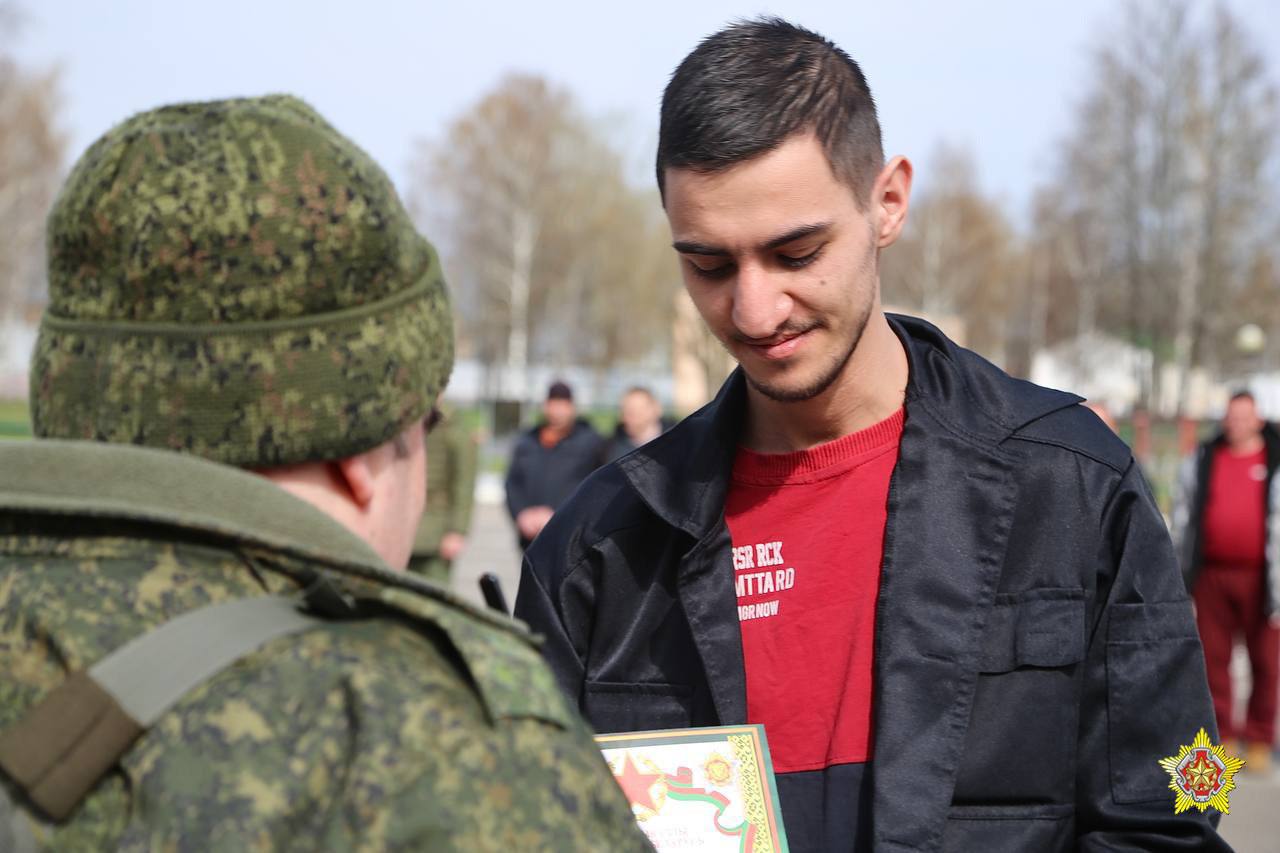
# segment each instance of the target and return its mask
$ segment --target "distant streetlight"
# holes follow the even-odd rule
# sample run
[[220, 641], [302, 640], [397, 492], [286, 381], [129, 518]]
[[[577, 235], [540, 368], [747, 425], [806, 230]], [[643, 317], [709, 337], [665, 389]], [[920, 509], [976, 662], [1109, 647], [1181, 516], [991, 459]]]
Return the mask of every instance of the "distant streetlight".
[[1235, 345], [1237, 350], [1244, 355], [1249, 356], [1257, 355], [1263, 351], [1266, 345], [1266, 334], [1257, 324], [1249, 323], [1241, 326], [1237, 331], [1235, 337]]

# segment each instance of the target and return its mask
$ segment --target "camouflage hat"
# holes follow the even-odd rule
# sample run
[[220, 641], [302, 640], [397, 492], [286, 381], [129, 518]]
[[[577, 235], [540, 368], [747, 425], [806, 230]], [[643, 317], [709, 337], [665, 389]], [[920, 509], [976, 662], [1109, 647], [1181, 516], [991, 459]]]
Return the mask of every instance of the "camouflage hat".
[[32, 420], [36, 435], [145, 445], [179, 450], [243, 468], [347, 457], [381, 444], [427, 412], [448, 378], [453, 358], [452, 321], [437, 254], [415, 230], [387, 177], [371, 159], [303, 102], [286, 95], [173, 105], [132, 117], [96, 141], [76, 164], [53, 207], [48, 224], [50, 302], [41, 325], [30, 376]]

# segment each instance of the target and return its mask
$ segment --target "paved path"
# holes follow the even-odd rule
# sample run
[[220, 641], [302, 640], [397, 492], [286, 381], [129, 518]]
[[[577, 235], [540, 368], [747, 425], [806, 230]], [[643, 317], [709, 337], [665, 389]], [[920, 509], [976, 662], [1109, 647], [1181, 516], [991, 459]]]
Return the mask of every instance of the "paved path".
[[477, 603], [484, 604], [478, 585], [479, 577], [488, 571], [498, 575], [509, 606], [514, 606], [520, 571], [520, 558], [514, 530], [504, 507], [477, 503], [474, 509], [472, 529], [467, 548], [454, 567], [452, 582], [456, 591]]
[[[468, 549], [455, 567], [453, 582], [458, 592], [479, 603], [483, 602], [477, 583], [481, 574], [490, 570], [499, 576], [509, 604], [514, 604], [518, 584], [520, 560], [512, 526], [503, 507], [478, 503], [475, 508], [472, 535]], [[1238, 787], [1230, 796], [1231, 814], [1222, 818], [1220, 830], [1238, 853], [1278, 853], [1280, 849], [1280, 768], [1268, 778], [1245, 774], [1237, 777]]]
[[1220, 826], [1221, 833], [1238, 853], [1277, 853], [1280, 849], [1280, 770], [1267, 778], [1246, 774], [1237, 775], [1237, 789], [1230, 794], [1231, 813], [1223, 817]]

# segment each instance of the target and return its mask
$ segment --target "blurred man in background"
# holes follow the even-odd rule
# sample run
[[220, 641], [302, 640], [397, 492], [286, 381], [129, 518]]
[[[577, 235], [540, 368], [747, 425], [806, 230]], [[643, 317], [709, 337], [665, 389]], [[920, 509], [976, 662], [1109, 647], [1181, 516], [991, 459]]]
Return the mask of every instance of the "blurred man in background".
[[452, 409], [441, 407], [441, 422], [428, 433], [426, 441], [427, 465], [426, 488], [426, 507], [416, 534], [409, 570], [447, 585], [453, 561], [459, 557], [466, 546], [473, 508], [478, 456], [478, 440]]
[[508, 620], [469, 607], [404, 571], [423, 506], [424, 424], [451, 372], [454, 340], [447, 293], [436, 252], [415, 230], [383, 170], [307, 105], [290, 96], [166, 106], [128, 119], [90, 147], [73, 169], [49, 217], [49, 299], [32, 362], [32, 420], [37, 439], [0, 448], [0, 851], [141, 849], [314, 850], [649, 849], [585, 726], [560, 697], [527, 632]]
[[619, 405], [619, 421], [612, 436], [605, 442], [602, 463], [612, 462], [662, 434], [669, 426], [663, 415], [661, 404], [649, 389], [638, 386], [630, 389], [623, 395]]
[[600, 464], [602, 438], [585, 420], [578, 417], [571, 387], [562, 380], [550, 384], [542, 410], [543, 420], [517, 438], [506, 480], [506, 499], [509, 512], [515, 524], [521, 549], [526, 549], [562, 504], [585, 478]]
[[[1280, 486], [1280, 433], [1259, 416], [1253, 395], [1241, 391], [1230, 399], [1219, 434], [1204, 443], [1183, 463], [1178, 480], [1172, 527], [1187, 585], [1195, 600], [1197, 625], [1204, 648], [1209, 683], [1221, 736], [1238, 752], [1243, 740], [1246, 770], [1263, 773], [1270, 769], [1277, 711], [1277, 674], [1280, 667]], [[1242, 638], [1250, 661], [1252, 684], [1243, 728], [1235, 724], [1230, 664], [1235, 641]]]

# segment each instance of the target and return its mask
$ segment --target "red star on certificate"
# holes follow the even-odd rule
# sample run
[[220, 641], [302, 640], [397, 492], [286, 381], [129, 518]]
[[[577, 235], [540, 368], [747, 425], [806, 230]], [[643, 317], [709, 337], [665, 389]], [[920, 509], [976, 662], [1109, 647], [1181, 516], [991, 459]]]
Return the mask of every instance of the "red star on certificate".
[[616, 779], [630, 803], [644, 807], [652, 811], [656, 811], [657, 807], [653, 800], [651, 789], [655, 782], [661, 778], [662, 773], [644, 773], [637, 768], [633, 760], [630, 751], [625, 757], [621, 774], [614, 774]]

